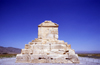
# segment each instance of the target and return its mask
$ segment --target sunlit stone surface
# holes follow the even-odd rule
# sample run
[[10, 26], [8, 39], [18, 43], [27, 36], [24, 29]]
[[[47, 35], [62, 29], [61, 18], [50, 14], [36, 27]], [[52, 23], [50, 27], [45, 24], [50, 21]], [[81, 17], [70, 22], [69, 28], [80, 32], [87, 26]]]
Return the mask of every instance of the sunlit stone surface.
[[74, 53], [76, 52], [72, 49], [71, 50], [71, 45], [67, 44], [67, 42], [65, 42], [62, 40], [58, 40], [58, 24], [54, 23], [51, 21], [45, 21], [39, 25], [38, 26], [38, 38], [34, 39], [36, 40], [31, 40], [33, 41], [28, 43], [30, 44], [25, 44], [25, 49], [22, 49], [21, 54], [17, 54], [16, 58], [16, 62], [32, 63], [79, 63], [78, 55]]

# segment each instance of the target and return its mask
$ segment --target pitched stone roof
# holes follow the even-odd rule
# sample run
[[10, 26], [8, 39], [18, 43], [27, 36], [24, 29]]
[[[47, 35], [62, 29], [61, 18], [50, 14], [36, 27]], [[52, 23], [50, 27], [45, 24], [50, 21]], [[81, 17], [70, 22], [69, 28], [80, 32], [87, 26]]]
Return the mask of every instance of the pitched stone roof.
[[45, 21], [37, 26], [40, 27], [58, 27], [59, 25], [55, 23], [51, 22], [53, 21], [46, 21], [48, 20]]

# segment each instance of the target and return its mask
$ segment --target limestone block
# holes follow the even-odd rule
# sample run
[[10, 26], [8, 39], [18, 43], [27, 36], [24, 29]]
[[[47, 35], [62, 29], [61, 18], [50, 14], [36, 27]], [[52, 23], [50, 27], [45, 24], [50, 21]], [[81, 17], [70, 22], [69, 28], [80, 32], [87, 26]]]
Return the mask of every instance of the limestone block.
[[46, 41], [42, 41], [42, 44], [46, 44]]
[[46, 63], [47, 61], [47, 56], [45, 55], [31, 55], [31, 63]]
[[78, 59], [77, 55], [71, 55], [69, 56], [73, 64], [74, 63], [79, 63], [79, 59]]
[[75, 52], [71, 49], [69, 49], [69, 57], [71, 55], [75, 55]]
[[56, 34], [55, 33], [55, 38], [58, 39], [58, 35]]
[[25, 49], [30, 49], [30, 45], [29, 44], [25, 44]]
[[25, 55], [23, 55], [19, 54], [21, 55], [17, 55], [16, 60], [17, 58], [16, 62], [22, 62], [26, 63], [29, 62], [30, 58], [30, 56], [28, 55], [23, 54]]
[[50, 41], [50, 43], [55, 42], [56, 39], [51, 39], [53, 38], [47, 40], [49, 44]]
[[35, 45], [38, 44], [42, 44], [42, 42], [32, 42], [28, 44], [30, 45], [34, 45], [35, 43]]
[[49, 44], [43, 45], [43, 48], [42, 48], [44, 52], [48, 52], [50, 49], [50, 48]]
[[31, 49], [22, 49], [21, 52], [23, 54], [29, 54], [30, 50]]
[[69, 49], [71, 49], [71, 45], [68, 44], [67, 47]]
[[74, 50], [70, 49], [69, 52], [69, 58], [71, 58], [71, 61], [74, 63], [79, 63], [78, 55], [76, 54], [75, 54]]
[[57, 51], [57, 48], [56, 50], [55, 49], [51, 50], [50, 56], [51, 55], [64, 55], [64, 51]]
[[52, 52], [54, 49], [56, 51], [61, 50], [65, 51], [66, 47], [67, 49], [66, 45], [56, 44], [51, 44], [51, 48]]
[[34, 43], [33, 42], [29, 42], [29, 45], [33, 45]]
[[68, 44], [66, 41], [65, 43], [66, 47]]
[[16, 58], [16, 62], [22, 62], [23, 59], [22, 54], [17, 54]]
[[65, 42], [62, 40], [57, 40], [58, 45], [59, 44], [63, 44]]
[[35, 42], [33, 39], [32, 42]]
[[41, 42], [43, 40], [41, 39], [36, 38], [35, 40], [32, 40], [32, 42]]
[[33, 50], [33, 53], [34, 55], [41, 54], [41, 50]]
[[53, 38], [55, 36], [52, 34], [48, 34], [47, 38]]
[[35, 50], [47, 51], [50, 49], [49, 46], [49, 44], [36, 44], [38, 45], [34, 45], [33, 48]]

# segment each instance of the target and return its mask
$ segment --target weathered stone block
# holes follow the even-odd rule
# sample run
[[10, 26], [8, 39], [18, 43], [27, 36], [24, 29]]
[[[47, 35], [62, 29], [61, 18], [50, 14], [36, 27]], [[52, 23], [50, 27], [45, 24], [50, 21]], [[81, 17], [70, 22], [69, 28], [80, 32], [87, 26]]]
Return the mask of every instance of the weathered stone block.
[[30, 49], [30, 45], [29, 44], [25, 44], [25, 49]]

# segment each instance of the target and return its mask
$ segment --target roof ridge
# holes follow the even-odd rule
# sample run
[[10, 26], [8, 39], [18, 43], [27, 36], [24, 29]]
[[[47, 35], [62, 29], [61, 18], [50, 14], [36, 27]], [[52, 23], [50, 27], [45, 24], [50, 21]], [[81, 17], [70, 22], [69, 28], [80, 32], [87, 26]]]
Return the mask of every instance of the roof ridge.
[[38, 25], [38, 27], [58, 27], [59, 25], [49, 20], [45, 20], [44, 22]]

